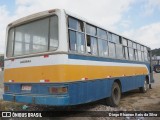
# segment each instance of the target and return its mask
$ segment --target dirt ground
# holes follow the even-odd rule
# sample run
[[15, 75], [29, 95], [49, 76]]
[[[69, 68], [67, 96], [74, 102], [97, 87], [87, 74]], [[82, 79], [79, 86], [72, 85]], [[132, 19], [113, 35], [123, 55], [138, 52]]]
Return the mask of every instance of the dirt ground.
[[156, 83], [152, 84], [152, 88], [154, 89], [150, 89], [147, 93], [142, 94], [144, 93], [139, 93], [139, 91], [137, 90], [131, 91], [123, 94], [122, 97], [120, 104], [120, 106], [126, 108], [128, 110], [139, 110], [156, 111], [160, 111], [160, 74], [154, 73], [154, 76], [155, 82]]

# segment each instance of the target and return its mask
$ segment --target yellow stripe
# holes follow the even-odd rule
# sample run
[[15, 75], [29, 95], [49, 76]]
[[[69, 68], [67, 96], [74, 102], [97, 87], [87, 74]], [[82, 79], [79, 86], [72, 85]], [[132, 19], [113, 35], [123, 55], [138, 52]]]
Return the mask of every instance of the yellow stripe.
[[9, 69], [5, 69], [5, 71], [4, 82], [8, 82], [9, 80], [13, 80], [16, 82], [38, 82], [45, 79], [50, 80], [50, 82], [65, 82], [78, 81], [85, 77], [89, 79], [96, 79], [107, 78], [107, 76], [116, 77], [121, 77], [124, 75], [129, 76], [138, 75], [147, 74], [147, 69], [144, 67], [135, 67], [117, 66], [93, 66], [75, 65], [52, 65], [50, 66], [45, 66], [31, 67], [17, 68]]

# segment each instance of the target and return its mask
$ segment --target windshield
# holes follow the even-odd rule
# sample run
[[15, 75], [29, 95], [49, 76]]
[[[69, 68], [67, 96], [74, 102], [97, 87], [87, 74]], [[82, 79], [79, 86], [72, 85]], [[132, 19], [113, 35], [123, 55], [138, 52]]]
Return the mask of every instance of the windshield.
[[51, 16], [53, 17], [46, 18], [28, 23], [23, 25], [12, 28], [9, 30], [8, 39], [8, 44], [7, 55], [8, 57], [15, 56], [30, 54], [44, 52], [56, 50], [58, 46], [58, 17], [56, 16]]

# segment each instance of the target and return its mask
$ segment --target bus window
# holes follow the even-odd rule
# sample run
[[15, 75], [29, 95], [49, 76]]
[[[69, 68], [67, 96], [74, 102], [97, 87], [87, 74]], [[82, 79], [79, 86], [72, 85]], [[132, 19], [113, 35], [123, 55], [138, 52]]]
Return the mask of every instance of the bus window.
[[108, 41], [112, 41], [112, 33], [108, 32]]
[[133, 43], [133, 48], [136, 49], [137, 49], [137, 47], [136, 43]]
[[113, 58], [117, 57], [116, 56], [115, 51], [115, 44], [110, 42], [109, 43], [109, 56]]
[[144, 47], [142, 45], [141, 47], [141, 51], [144, 51]]
[[129, 48], [129, 56], [130, 60], [134, 60], [134, 52], [132, 48]]
[[78, 52], [81, 52], [79, 53], [84, 52], [85, 52], [85, 37], [83, 33], [78, 33], [77, 31], [77, 48]]
[[145, 51], [144, 53], [144, 57], [145, 61], [148, 61], [148, 55]]
[[99, 55], [102, 56], [108, 56], [108, 42], [105, 40], [98, 39], [98, 45]]
[[56, 16], [54, 16], [50, 18], [50, 44], [49, 47], [50, 45], [50, 50], [56, 50], [58, 47], [58, 17]]
[[[27, 54], [30, 53], [35, 53], [48, 51], [48, 38], [49, 28], [48, 30], [49, 24], [49, 18], [45, 18], [45, 19], [40, 20], [28, 23], [15, 28], [15, 41], [14, 52], [14, 56]], [[27, 36], [27, 37], [24, 36], [28, 35]], [[44, 29], [41, 29], [42, 28]]]
[[116, 44], [116, 57], [120, 59], [123, 59], [124, 58], [123, 53], [122, 45]]
[[140, 50], [141, 50], [141, 48], [139, 44], [137, 44], [137, 49]]
[[91, 50], [93, 55], [97, 55], [98, 54], [97, 45], [97, 39], [94, 37], [90, 37], [91, 39]]
[[128, 60], [129, 56], [128, 58], [128, 48], [126, 47], [124, 47], [124, 54], [126, 55], [124, 55], [127, 60]]
[[97, 32], [96, 34], [96, 27], [92, 26], [88, 24], [86, 24], [86, 33], [93, 36], [96, 36]]
[[138, 54], [136, 49], [134, 49], [134, 56], [135, 60], [138, 60]]
[[107, 39], [107, 32], [106, 31], [99, 28], [97, 28], [97, 36], [100, 38], [108, 40]]
[[13, 48], [14, 34], [14, 28], [11, 28], [9, 31], [8, 43], [7, 56], [7, 57], [11, 57], [13, 53]]
[[144, 47], [144, 52], [146, 52], [147, 54], [148, 50], [147, 52], [147, 47]]
[[141, 61], [142, 61], [142, 58], [141, 51], [138, 51], [138, 60]]
[[75, 51], [80, 53], [84, 53], [85, 51], [85, 36], [83, 30], [84, 32], [84, 29], [83, 22], [79, 20], [75, 19], [71, 17], [69, 17], [69, 37], [70, 49], [71, 51]]
[[142, 61], [144, 61], [144, 52], [142, 52]]
[[75, 51], [76, 51], [76, 32], [75, 32], [71, 30], [69, 30], [69, 40], [70, 46], [70, 50]]
[[71, 17], [69, 17], [69, 28], [82, 32], [84, 31], [84, 26], [82, 21], [75, 19]]
[[131, 47], [132, 49], [133, 45], [132, 41], [129, 41], [128, 39], [128, 47]]
[[97, 39], [94, 37], [90, 37], [92, 36], [87, 35], [87, 52], [94, 55], [97, 55], [97, 51], [98, 53], [97, 48]]
[[125, 46], [127, 46], [127, 39], [122, 38], [122, 44]]
[[118, 35], [112, 34], [112, 41], [116, 43], [120, 44], [120, 39]]

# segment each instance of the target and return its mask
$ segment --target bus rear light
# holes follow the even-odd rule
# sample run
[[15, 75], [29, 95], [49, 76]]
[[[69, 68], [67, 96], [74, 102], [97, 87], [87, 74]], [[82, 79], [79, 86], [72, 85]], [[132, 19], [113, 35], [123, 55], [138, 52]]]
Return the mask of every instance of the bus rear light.
[[84, 77], [86, 78], [81, 78], [81, 80], [88, 80], [88, 78]]
[[49, 93], [52, 94], [64, 94], [68, 92], [68, 88], [66, 87], [50, 87], [49, 89]]
[[4, 86], [4, 92], [10, 91], [9, 90], [9, 86]]
[[43, 58], [48, 58], [50, 56], [47, 54], [43, 56], [45, 57]]
[[126, 76], [124, 74], [121, 76]]
[[111, 78], [111, 76], [107, 76], [107, 78]]
[[48, 13], [52, 13], [55, 12], [55, 9], [51, 9], [53, 10], [49, 10]]
[[47, 79], [45, 80], [40, 80], [40, 82], [44, 83], [45, 82], [49, 82], [51, 81]]
[[9, 82], [14, 82], [14, 80], [9, 80]]

